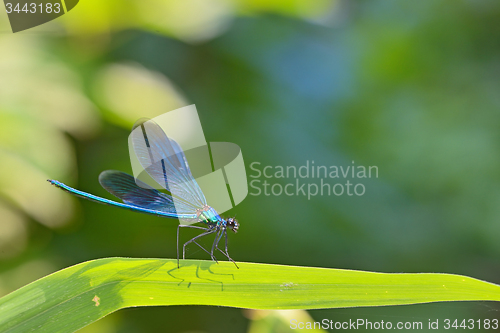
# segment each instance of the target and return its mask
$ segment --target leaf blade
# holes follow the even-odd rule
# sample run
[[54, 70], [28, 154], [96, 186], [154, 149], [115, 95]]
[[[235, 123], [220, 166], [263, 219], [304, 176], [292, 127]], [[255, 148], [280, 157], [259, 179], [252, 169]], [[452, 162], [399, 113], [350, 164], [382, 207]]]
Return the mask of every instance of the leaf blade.
[[183, 260], [179, 270], [175, 259], [156, 259], [106, 258], [86, 262], [61, 270], [36, 281], [0, 299], [0, 332], [25, 332], [35, 328], [37, 332], [70, 332], [75, 331], [119, 309], [138, 306], [181, 305], [210, 305], [262, 309], [308, 309], [412, 304], [445, 301], [500, 301], [500, 286], [465, 276], [434, 273], [380, 273], [348, 270], [249, 263], [239, 263], [239, 270], [230, 262], [215, 263], [211, 261]]

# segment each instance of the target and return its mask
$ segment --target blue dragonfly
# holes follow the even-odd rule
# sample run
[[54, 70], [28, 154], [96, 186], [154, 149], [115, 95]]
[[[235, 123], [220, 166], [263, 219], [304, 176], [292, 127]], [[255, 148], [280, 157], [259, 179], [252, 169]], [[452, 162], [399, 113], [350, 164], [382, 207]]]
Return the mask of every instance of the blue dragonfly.
[[[141, 127], [140, 131], [132, 131], [131, 138], [134, 152], [147, 174], [161, 187], [160, 191], [124, 172], [112, 170], [103, 171], [98, 178], [101, 186], [109, 192], [123, 201], [123, 203], [104, 198], [75, 189], [56, 180], [47, 180], [53, 185], [65, 191], [88, 200], [147, 214], [155, 215], [161, 217], [181, 219], [189, 223], [179, 225], [177, 229], [177, 262], [179, 268], [179, 240], [180, 228], [184, 227], [202, 230], [202, 232], [183, 244], [182, 258], [185, 259], [186, 246], [193, 243], [210, 255], [211, 259], [217, 262], [214, 252], [218, 250], [239, 268], [232, 258], [228, 255], [228, 229], [236, 233], [239, 227], [238, 221], [234, 218], [222, 219], [214, 208], [209, 206], [203, 193], [192, 174], [183, 151], [177, 142], [167, 136], [161, 128], [153, 120], [147, 120], [135, 125], [134, 129]], [[215, 237], [210, 252], [198, 243], [199, 238], [215, 233]], [[223, 236], [225, 240], [224, 251], [218, 247]], [[191, 225], [198, 223], [204, 226]]]

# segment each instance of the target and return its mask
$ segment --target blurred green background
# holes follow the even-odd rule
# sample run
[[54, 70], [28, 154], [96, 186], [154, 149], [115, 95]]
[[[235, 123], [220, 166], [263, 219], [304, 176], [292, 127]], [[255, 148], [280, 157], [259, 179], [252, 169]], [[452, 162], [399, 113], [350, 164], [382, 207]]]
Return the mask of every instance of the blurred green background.
[[[363, 181], [366, 187], [365, 196], [319, 196], [308, 199], [302, 196], [250, 196], [224, 216], [236, 216], [241, 224], [239, 233], [230, 235], [230, 255], [240, 261], [341, 268], [387, 272], [437, 272], [463, 274], [500, 284], [500, 2], [493, 0], [345, 1], [273, 0], [146, 0], [112, 1], [82, 0], [75, 9], [53, 22], [16, 34], [0, 33], [0, 297], [53, 271], [87, 260], [110, 256], [175, 258], [176, 222], [135, 213], [80, 200], [49, 185], [45, 179], [56, 179], [90, 193], [112, 198], [96, 181], [100, 172], [111, 168], [131, 173], [127, 140], [132, 125], [138, 118], [155, 116], [193, 102], [197, 106], [207, 141], [228, 141], [240, 145], [249, 176], [252, 161], [263, 165], [302, 166], [309, 160], [318, 165], [378, 165], [379, 177]], [[289, 316], [308, 318], [305, 312], [269, 312], [213, 307], [127, 308], [85, 328], [81, 332], [289, 332]], [[421, 321], [451, 319], [499, 318], [500, 307], [497, 303], [471, 302], [389, 307], [308, 311], [315, 320]], [[0, 15], [0, 31], [9, 30], [4, 11]], [[203, 253], [192, 251], [192, 257], [206, 259]], [[289, 183], [288, 179], [271, 179], [271, 183]]]

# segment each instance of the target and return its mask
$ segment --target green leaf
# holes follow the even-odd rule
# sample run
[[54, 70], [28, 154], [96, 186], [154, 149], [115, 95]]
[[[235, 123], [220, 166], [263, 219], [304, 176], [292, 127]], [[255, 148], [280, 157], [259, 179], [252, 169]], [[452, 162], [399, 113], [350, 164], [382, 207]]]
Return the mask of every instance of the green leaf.
[[105, 258], [82, 263], [59, 271], [34, 282], [0, 299], [0, 332], [7, 332], [73, 332], [119, 309], [137, 306], [184, 305], [191, 304], [225, 306], [258, 309], [308, 309], [409, 304], [444, 301], [462, 301], [469, 300], [500, 301], [500, 286], [468, 277], [458, 275], [426, 273], [412, 274], [390, 274], [347, 270], [248, 263], [239, 263], [240, 270], [229, 262], [183, 260], [178, 270], [176, 260], [160, 259]]

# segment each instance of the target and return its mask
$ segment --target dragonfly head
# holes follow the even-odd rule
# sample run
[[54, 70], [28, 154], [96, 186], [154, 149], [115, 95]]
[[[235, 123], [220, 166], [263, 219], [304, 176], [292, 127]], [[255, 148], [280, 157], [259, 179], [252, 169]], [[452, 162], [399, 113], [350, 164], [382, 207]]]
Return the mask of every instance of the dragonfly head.
[[232, 230], [232, 231], [236, 233], [238, 231], [239, 225], [238, 221], [234, 218], [228, 218], [226, 221], [227, 227]]

